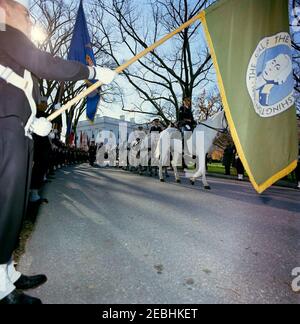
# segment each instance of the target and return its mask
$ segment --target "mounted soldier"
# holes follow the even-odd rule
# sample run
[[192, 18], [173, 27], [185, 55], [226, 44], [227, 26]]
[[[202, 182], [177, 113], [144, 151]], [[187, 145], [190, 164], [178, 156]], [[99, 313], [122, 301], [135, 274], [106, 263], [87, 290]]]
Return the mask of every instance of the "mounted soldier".
[[179, 114], [178, 122], [180, 130], [184, 133], [184, 131], [193, 131], [197, 124], [194, 118], [192, 110], [192, 103], [191, 98], [187, 97], [183, 99], [183, 105], [180, 107]]

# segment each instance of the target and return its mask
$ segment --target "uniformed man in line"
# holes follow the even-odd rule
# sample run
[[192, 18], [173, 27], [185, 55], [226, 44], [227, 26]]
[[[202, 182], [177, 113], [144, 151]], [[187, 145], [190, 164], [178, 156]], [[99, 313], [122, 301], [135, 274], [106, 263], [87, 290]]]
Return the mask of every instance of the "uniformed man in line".
[[152, 121], [152, 125], [150, 129], [150, 133], [156, 132], [161, 133], [163, 130], [160, 124], [160, 119], [158, 118], [154, 118]]
[[[35, 204], [48, 203], [48, 200], [41, 198], [39, 192], [43, 185], [46, 174], [49, 167], [49, 163], [51, 151], [51, 144], [48, 136], [43, 137], [35, 134], [32, 135], [34, 142], [34, 150], [33, 161], [34, 163], [32, 171], [32, 175], [30, 191], [30, 202]], [[40, 102], [38, 106], [37, 117], [47, 117], [46, 111], [48, 106], [46, 97], [41, 97]]]
[[[156, 146], [159, 140], [160, 135], [159, 135], [163, 130], [160, 124], [160, 119], [156, 117], [152, 121], [152, 125], [150, 129], [151, 139], [151, 145], [152, 147]], [[158, 166], [155, 166], [149, 165], [148, 170], [149, 175], [152, 176], [154, 170], [154, 176], [157, 176], [158, 174]], [[153, 152], [151, 161], [156, 163], [160, 162], [155, 158], [155, 154]], [[149, 151], [151, 151], [151, 148], [149, 148]]]
[[0, 32], [0, 166], [0, 298], [0, 304], [40, 304], [41, 300], [25, 295], [22, 291], [36, 287], [44, 283], [48, 279], [43, 275], [32, 277], [27, 277], [16, 271], [12, 258], [13, 252], [17, 244], [28, 199], [29, 186], [31, 177], [30, 172], [32, 165], [32, 133], [42, 136], [47, 136], [51, 131], [52, 125], [44, 118], [36, 118], [36, 104], [38, 89], [38, 84], [33, 82], [33, 76], [43, 79], [62, 81], [73, 81], [89, 79], [97, 79], [106, 84], [111, 83], [116, 75], [113, 71], [104, 68], [88, 67], [77, 62], [71, 62], [56, 58], [45, 52], [38, 50], [30, 40], [31, 32], [31, 24], [29, 10], [29, 0], [0, 0], [0, 8], [5, 17], [5, 30]]
[[235, 154], [234, 153], [234, 148], [232, 144], [228, 144], [224, 151], [223, 160], [223, 164], [225, 167], [225, 175], [231, 175], [231, 167], [233, 162], [235, 162], [234, 159]]
[[96, 160], [97, 148], [95, 142], [95, 140], [91, 140], [91, 143], [89, 147], [89, 160], [90, 166], [94, 167], [94, 166]]

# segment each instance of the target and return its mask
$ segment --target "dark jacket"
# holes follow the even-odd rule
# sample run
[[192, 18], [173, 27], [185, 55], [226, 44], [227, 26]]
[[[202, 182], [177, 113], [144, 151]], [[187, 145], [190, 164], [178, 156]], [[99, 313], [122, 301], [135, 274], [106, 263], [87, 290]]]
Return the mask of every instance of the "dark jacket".
[[[179, 112], [179, 120], [178, 120], [181, 126], [182, 125], [187, 124], [193, 127], [196, 123], [194, 119], [193, 113], [191, 108], [187, 108], [183, 106], [181, 106]], [[191, 120], [191, 122], [186, 122], [186, 120]]]
[[89, 159], [90, 163], [94, 163], [96, 159], [97, 151], [97, 147], [95, 145], [91, 145], [89, 148]]
[[225, 148], [223, 158], [223, 165], [227, 166], [225, 165], [231, 166], [234, 161], [235, 163], [234, 157], [235, 153], [233, 152], [235, 152], [234, 148], [230, 145], [229, 145]]
[[150, 133], [154, 132], [158, 132], [161, 133], [162, 132], [162, 128], [159, 126], [152, 126], [150, 130]]
[[[43, 79], [61, 81], [75, 81], [88, 79], [89, 71], [86, 66], [78, 62], [68, 61], [55, 57], [48, 53], [41, 51], [21, 32], [7, 25], [5, 31], [0, 32], [0, 64], [6, 67], [10, 67], [15, 72], [23, 77], [25, 69], [32, 73], [36, 78]], [[0, 117], [15, 116], [19, 117], [25, 124], [31, 114], [31, 110], [24, 92], [12, 85], [6, 83], [4, 80], [0, 79]], [[38, 96], [38, 86], [35, 81], [34, 99], [37, 100]]]

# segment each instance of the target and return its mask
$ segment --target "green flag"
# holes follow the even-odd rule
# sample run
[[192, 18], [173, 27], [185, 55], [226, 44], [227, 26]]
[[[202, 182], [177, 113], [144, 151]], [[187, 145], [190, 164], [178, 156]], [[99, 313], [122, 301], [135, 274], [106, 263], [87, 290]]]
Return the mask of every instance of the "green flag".
[[288, 0], [223, 0], [208, 8], [200, 17], [203, 24], [207, 40], [213, 59], [216, 70], [220, 90], [231, 132], [240, 157], [255, 189], [261, 193], [274, 183], [294, 170], [297, 164], [298, 152], [297, 124], [293, 93], [294, 83], [293, 79], [291, 39], [289, 32]]

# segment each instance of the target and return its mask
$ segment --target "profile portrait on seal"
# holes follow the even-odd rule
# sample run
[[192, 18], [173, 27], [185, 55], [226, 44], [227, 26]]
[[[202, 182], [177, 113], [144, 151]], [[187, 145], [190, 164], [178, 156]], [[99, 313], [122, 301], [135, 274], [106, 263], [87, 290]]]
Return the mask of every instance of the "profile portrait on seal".
[[258, 76], [256, 86], [256, 96], [257, 100], [261, 105], [266, 106], [270, 106], [270, 95], [272, 90], [275, 86], [282, 85], [287, 81], [293, 70], [292, 62], [290, 56], [286, 54], [280, 54], [272, 60], [267, 61], [263, 70], [261, 74]]

